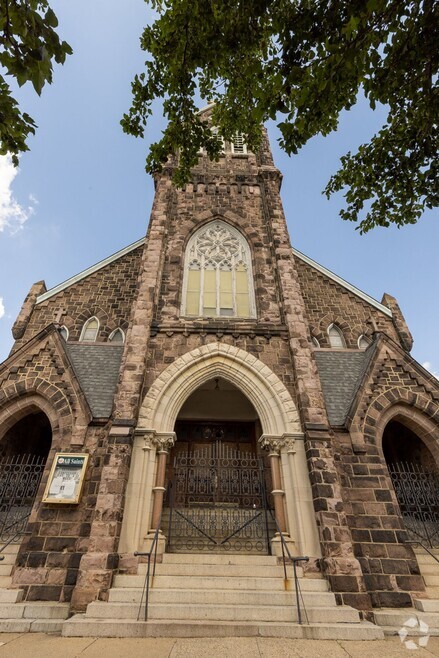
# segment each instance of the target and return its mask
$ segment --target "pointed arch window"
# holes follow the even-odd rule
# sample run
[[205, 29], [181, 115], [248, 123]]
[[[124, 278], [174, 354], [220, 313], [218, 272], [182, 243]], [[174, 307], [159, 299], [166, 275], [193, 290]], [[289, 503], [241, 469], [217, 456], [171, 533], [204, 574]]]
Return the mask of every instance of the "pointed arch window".
[[366, 349], [369, 347], [370, 343], [370, 341], [363, 335], [361, 335], [358, 339], [358, 345], [359, 349]]
[[346, 346], [344, 338], [341, 329], [334, 324], [331, 324], [328, 328], [328, 335], [329, 341], [331, 348], [345, 348]]
[[123, 331], [119, 328], [116, 328], [110, 335], [108, 339], [108, 341], [114, 344], [123, 344], [125, 341], [125, 336]]
[[59, 332], [62, 337], [65, 340], [63, 341], [67, 341], [69, 336], [69, 332], [66, 326], [64, 325], [63, 325], [59, 328]]
[[244, 135], [241, 133], [236, 133], [233, 140], [231, 144], [231, 152], [234, 154], [240, 154], [242, 155], [247, 154], [247, 146], [244, 140]]
[[317, 338], [313, 336], [312, 337], [312, 342], [314, 347], [316, 348], [320, 348], [320, 344]]
[[197, 317], [227, 317], [250, 318], [256, 316], [250, 248], [246, 240], [237, 230], [220, 220], [215, 220], [197, 231], [190, 240], [186, 249], [184, 269], [182, 315]]
[[80, 341], [95, 342], [98, 334], [99, 328], [99, 321], [95, 316], [86, 321], [81, 332]]

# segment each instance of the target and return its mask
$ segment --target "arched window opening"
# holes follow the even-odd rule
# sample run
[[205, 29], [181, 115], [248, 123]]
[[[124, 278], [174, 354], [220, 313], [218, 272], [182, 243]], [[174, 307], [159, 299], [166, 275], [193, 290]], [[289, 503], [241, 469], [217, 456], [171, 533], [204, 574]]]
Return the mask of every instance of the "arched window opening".
[[328, 329], [328, 335], [329, 341], [331, 348], [345, 348], [345, 343], [342, 331], [341, 332], [340, 328], [333, 324], [331, 324]]
[[246, 241], [238, 231], [220, 220], [216, 220], [194, 233], [186, 249], [183, 288], [182, 315], [204, 317], [234, 317], [243, 318], [256, 317], [250, 249]]
[[313, 346], [316, 348], [320, 348], [320, 344], [317, 338], [313, 336], [312, 339]]
[[125, 340], [125, 336], [123, 331], [119, 328], [118, 328], [112, 332], [109, 337], [109, 342], [116, 344], [123, 344]]
[[361, 335], [358, 340], [358, 345], [359, 349], [367, 349], [369, 346], [370, 345], [370, 341], [363, 335]]
[[65, 341], [67, 341], [69, 336], [69, 332], [66, 326], [64, 325], [60, 327], [59, 332], [62, 337]]
[[7, 541], [12, 539], [25, 531], [29, 515], [36, 497], [52, 442], [52, 431], [50, 421], [44, 413], [38, 411], [29, 414], [14, 424], [6, 433], [0, 442], [0, 541]]
[[397, 499], [408, 535], [409, 541], [419, 541], [430, 547], [439, 547], [439, 472], [433, 455], [425, 443], [408, 427], [396, 420], [391, 420], [383, 432], [382, 448]]
[[94, 342], [96, 341], [99, 329], [99, 321], [95, 316], [87, 320], [83, 327], [80, 338], [80, 341], [89, 342]]

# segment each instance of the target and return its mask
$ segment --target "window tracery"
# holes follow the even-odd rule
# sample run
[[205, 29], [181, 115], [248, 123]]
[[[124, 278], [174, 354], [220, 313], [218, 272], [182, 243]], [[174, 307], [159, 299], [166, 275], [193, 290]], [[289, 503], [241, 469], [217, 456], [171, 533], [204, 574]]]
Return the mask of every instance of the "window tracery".
[[219, 220], [215, 220], [197, 231], [190, 241], [186, 250], [183, 292], [182, 315], [212, 317], [255, 317], [255, 306], [252, 279], [252, 273], [250, 249], [245, 239], [236, 229]]

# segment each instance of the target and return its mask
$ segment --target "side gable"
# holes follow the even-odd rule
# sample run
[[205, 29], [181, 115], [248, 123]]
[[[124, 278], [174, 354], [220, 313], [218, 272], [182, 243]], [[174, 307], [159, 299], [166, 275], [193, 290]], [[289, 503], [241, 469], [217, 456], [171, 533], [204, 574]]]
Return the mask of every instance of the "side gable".
[[35, 299], [32, 311], [26, 308], [26, 317], [20, 325], [21, 335], [14, 345], [14, 350], [18, 349], [50, 323], [65, 325], [69, 332], [69, 339], [78, 341], [84, 322], [91, 316], [98, 317], [100, 325], [98, 341], [106, 341], [111, 332], [120, 326], [124, 331], [128, 327], [132, 303], [136, 295], [138, 276], [140, 271], [144, 240], [140, 240], [132, 245], [57, 286], [41, 294]]
[[362, 335], [370, 336], [377, 331], [389, 335], [393, 340], [400, 342], [390, 309], [324, 268], [299, 252], [293, 250], [308, 319], [312, 335], [317, 338], [321, 347], [330, 347], [327, 335], [327, 330], [330, 324], [334, 323], [342, 329], [347, 348], [358, 348], [358, 338]]

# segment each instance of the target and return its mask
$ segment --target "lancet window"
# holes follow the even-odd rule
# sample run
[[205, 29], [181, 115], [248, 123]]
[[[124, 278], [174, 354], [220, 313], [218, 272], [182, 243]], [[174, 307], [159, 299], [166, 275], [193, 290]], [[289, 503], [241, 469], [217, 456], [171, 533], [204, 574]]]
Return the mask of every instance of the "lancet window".
[[186, 249], [183, 288], [182, 314], [186, 316], [207, 317], [230, 317], [247, 318], [256, 316], [250, 248], [247, 242], [237, 230], [220, 220], [215, 220], [197, 231], [190, 240]]

